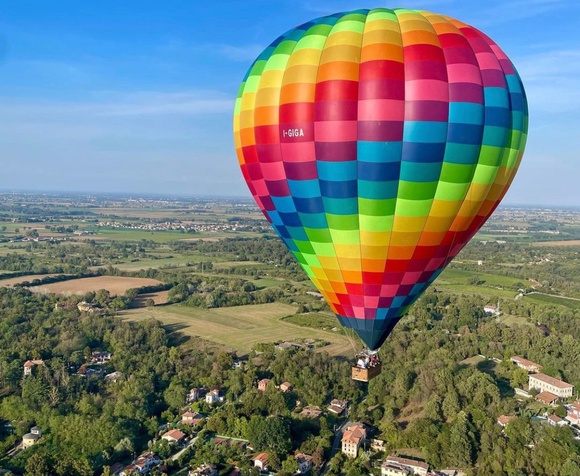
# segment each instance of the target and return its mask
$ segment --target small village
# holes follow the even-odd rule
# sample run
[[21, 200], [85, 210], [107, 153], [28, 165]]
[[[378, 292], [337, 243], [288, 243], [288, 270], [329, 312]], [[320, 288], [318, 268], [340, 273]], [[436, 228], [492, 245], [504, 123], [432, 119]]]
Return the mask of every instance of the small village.
[[[156, 439], [150, 443], [150, 450], [142, 452], [129, 463], [117, 462], [111, 465], [107, 474], [123, 476], [154, 474], [186, 474], [190, 476], [236, 476], [247, 474], [235, 464], [226, 473], [215, 464], [205, 462], [183, 473], [183, 468], [173, 466], [169, 471], [166, 465], [167, 461], [177, 462], [189, 451], [195, 451], [195, 443], [200, 439], [204, 439], [217, 448], [222, 446], [236, 448], [237, 454], [248, 461], [255, 472], [249, 473], [263, 476], [278, 474], [271, 466], [272, 455], [267, 452], [256, 452], [249, 441], [226, 435], [217, 435], [205, 429], [206, 423], [216, 409], [229, 404], [220, 385], [209, 388], [193, 387], [183, 397], [183, 406], [177, 420], [160, 425]], [[292, 474], [308, 474], [314, 469], [317, 474], [325, 474], [330, 458], [339, 452], [349, 459], [363, 458], [372, 460], [373, 473], [383, 476], [464, 476], [464, 472], [458, 468], [432, 468], [422, 459], [405, 454], [405, 450], [386, 452], [385, 441], [377, 437], [377, 429], [367, 423], [349, 420], [349, 401], [333, 397], [325, 407], [309, 405], [303, 407], [298, 399], [293, 414], [295, 418], [315, 421], [324, 416], [331, 416], [336, 425], [331, 438], [332, 451], [329, 459], [322, 459], [320, 454], [307, 454], [299, 452], [290, 456], [295, 464]], [[574, 401], [574, 385], [541, 373], [542, 366], [520, 356], [513, 356], [509, 359], [514, 366], [528, 373], [528, 383], [522, 388], [514, 388], [519, 400], [533, 399], [545, 407], [553, 409], [535, 418], [545, 424], [557, 427], [570, 426], [576, 434], [576, 439], [580, 441], [580, 401]], [[101, 378], [111, 386], [124, 376], [111, 368], [113, 355], [107, 351], [95, 350], [86, 355], [87, 362], [78, 368], [77, 375], [82, 378]], [[292, 394], [295, 390], [291, 382], [283, 381], [278, 384], [271, 378], [263, 378], [255, 382], [255, 388], [263, 395], [275, 393]], [[20, 444], [9, 452], [9, 457], [28, 449], [42, 441], [42, 428], [33, 425], [29, 432], [24, 435]], [[34, 359], [23, 363], [23, 378], [29, 377], [45, 365], [44, 360]], [[517, 415], [501, 415], [496, 423], [505, 430]], [[300, 344], [281, 342], [274, 347], [279, 351], [301, 348]], [[248, 361], [233, 359], [232, 370], [242, 371]], [[159, 455], [155, 448], [163, 445], [164, 450]], [[87, 313], [87, 303], [78, 304]], [[565, 408], [565, 414], [558, 412], [557, 408]], [[486, 311], [493, 311], [490, 306], [486, 306]]]

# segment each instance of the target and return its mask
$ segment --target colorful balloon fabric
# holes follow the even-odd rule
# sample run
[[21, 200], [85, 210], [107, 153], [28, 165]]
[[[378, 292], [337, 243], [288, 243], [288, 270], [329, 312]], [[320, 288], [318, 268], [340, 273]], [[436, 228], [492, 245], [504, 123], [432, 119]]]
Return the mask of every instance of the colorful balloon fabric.
[[378, 349], [404, 313], [486, 221], [510, 186], [521, 160], [527, 133], [528, 113], [524, 89], [515, 68], [500, 48], [481, 31], [447, 16], [404, 9], [373, 9], [340, 13], [313, 20], [291, 30], [274, 41], [253, 63], [242, 83], [235, 106], [234, 131], [236, 149], [243, 175], [260, 208], [344, 325], [353, 328], [370, 349]]

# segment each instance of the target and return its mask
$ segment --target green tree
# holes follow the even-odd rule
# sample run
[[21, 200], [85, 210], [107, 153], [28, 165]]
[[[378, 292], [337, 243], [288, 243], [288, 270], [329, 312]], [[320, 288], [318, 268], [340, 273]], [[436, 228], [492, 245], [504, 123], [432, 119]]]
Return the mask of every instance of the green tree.
[[250, 420], [247, 427], [247, 436], [254, 448], [259, 451], [267, 450], [271, 450], [281, 455], [287, 454], [291, 447], [290, 431], [288, 426], [283, 419], [276, 417], [270, 417], [266, 418], [254, 415]]
[[453, 389], [448, 392], [443, 401], [442, 409], [444, 415], [447, 420], [453, 419], [458, 413], [460, 409], [460, 404], [458, 395], [456, 391]]
[[163, 459], [168, 458], [172, 453], [172, 447], [166, 439], [161, 438], [155, 442], [151, 449], [154, 453], [158, 455]]
[[283, 471], [287, 472], [293, 475], [293, 474], [297, 473], [299, 468], [298, 463], [295, 457], [291, 455], [288, 458], [282, 462], [282, 467]]
[[187, 393], [187, 390], [184, 386], [172, 381], [169, 386], [165, 391], [163, 395], [165, 401], [170, 408], [175, 410], [179, 410], [185, 403], [185, 397]]
[[53, 462], [51, 457], [45, 453], [41, 452], [37, 452], [31, 456], [28, 460], [26, 464], [25, 471], [25, 476], [52, 476], [56, 474], [53, 471]]
[[470, 467], [472, 463], [474, 447], [472, 443], [466, 414], [464, 412], [460, 412], [457, 416], [451, 427], [450, 436], [450, 446], [448, 452], [449, 461], [454, 461], [457, 466], [464, 468]]
[[510, 383], [513, 388], [523, 388], [528, 382], [528, 375], [527, 371], [521, 368], [517, 368], [513, 370], [511, 380], [510, 378]]
[[567, 459], [562, 466], [560, 470], [560, 476], [575, 476], [580, 475], [580, 456], [577, 454], [571, 454]]
[[440, 421], [444, 418], [441, 398], [437, 394], [433, 394], [425, 406], [425, 417], [436, 421]]

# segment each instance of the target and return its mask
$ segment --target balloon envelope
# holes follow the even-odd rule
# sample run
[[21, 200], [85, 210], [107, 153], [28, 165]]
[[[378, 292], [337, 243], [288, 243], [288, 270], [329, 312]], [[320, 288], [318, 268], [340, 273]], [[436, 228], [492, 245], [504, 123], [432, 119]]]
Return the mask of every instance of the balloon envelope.
[[508, 189], [521, 162], [527, 131], [527, 105], [522, 83], [510, 60], [493, 41], [476, 29], [457, 20], [424, 11], [377, 9], [334, 14], [308, 22], [281, 35], [256, 59], [243, 80], [234, 110], [234, 132], [237, 154], [244, 178], [260, 208], [344, 325], [353, 329], [372, 350], [380, 346], [403, 314], [486, 221]]

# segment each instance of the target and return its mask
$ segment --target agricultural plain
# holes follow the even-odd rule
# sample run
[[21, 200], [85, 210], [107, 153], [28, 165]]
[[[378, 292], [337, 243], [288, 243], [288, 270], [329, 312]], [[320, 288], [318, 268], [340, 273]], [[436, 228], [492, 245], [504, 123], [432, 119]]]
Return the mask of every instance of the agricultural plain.
[[279, 303], [211, 309], [192, 308], [178, 304], [156, 307], [142, 308], [125, 311], [121, 314], [129, 320], [138, 321], [152, 319], [159, 320], [170, 329], [174, 329], [183, 335], [191, 337], [197, 337], [220, 344], [231, 350], [235, 350], [243, 354], [248, 353], [256, 344], [283, 341], [301, 341], [305, 339], [317, 339], [330, 343], [321, 349], [332, 355], [351, 356], [353, 351], [350, 342], [345, 336], [335, 332], [303, 327], [284, 321], [282, 318], [296, 313], [296, 306]]
[[[301, 270], [278, 249], [268, 244], [268, 239], [274, 240], [269, 226], [255, 206], [241, 200], [155, 199], [134, 200], [118, 197], [67, 196], [58, 198], [7, 195], [0, 198], [0, 210], [5, 216], [0, 222], [0, 273], [6, 276], [0, 286], [11, 286], [28, 281], [33, 292], [78, 295], [107, 288], [111, 295], [123, 294], [129, 289], [165, 283], [187, 283], [194, 291], [176, 298], [188, 303], [167, 305], [169, 291], [138, 295], [130, 304], [137, 309], [124, 311], [127, 318], [134, 320], [154, 318], [164, 323], [170, 331], [201, 338], [240, 352], [248, 352], [255, 343], [308, 338], [321, 339], [331, 344], [323, 348], [334, 355], [352, 355], [353, 348], [342, 331], [332, 331], [338, 322], [318, 298], [307, 293], [314, 289]], [[432, 285], [434, 289], [452, 295], [467, 295], [488, 304], [500, 304], [502, 311], [497, 321], [509, 325], [535, 325], [549, 307], [564, 312], [580, 310], [580, 286], [576, 279], [580, 258], [576, 249], [580, 243], [580, 211], [500, 208], [478, 234]], [[77, 279], [39, 285], [35, 280], [56, 275], [78, 276], [96, 272], [117, 275]], [[252, 302], [253, 296], [268, 293], [271, 304], [238, 306]], [[215, 308], [205, 309], [207, 298]], [[534, 306], [532, 311], [524, 312], [521, 307]]]
[[162, 284], [157, 279], [111, 276], [101, 276], [97, 277], [81, 278], [59, 282], [38, 286], [31, 287], [31, 291], [42, 293], [51, 293], [65, 295], [82, 294], [103, 289], [107, 290], [112, 295], [124, 294], [127, 290], [147, 286], [152, 286]]

